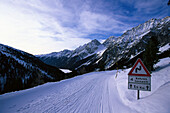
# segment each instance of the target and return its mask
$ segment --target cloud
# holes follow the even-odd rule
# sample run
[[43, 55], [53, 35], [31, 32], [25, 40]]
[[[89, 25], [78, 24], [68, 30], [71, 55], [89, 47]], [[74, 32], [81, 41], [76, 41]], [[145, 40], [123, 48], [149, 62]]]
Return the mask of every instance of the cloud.
[[[81, 13], [80, 18], [80, 23], [81, 27], [82, 27], [86, 30], [90, 32], [101, 31], [110, 31], [114, 29], [115, 28], [120, 29], [118, 30], [120, 33], [121, 29], [120, 25], [123, 25], [123, 23], [119, 21], [118, 21], [111, 17], [103, 14], [94, 13], [89, 11], [85, 11]], [[116, 31], [111, 31], [114, 32], [118, 32]]]
[[[0, 1], [0, 43], [6, 44], [25, 51], [35, 54], [41, 54], [48, 53], [65, 49], [73, 49], [90, 41], [91, 39], [98, 38], [98, 40], [102, 40], [107, 38], [112, 35], [122, 34], [124, 31], [141, 23], [153, 17], [162, 17], [167, 14], [167, 9], [161, 4], [159, 0], [152, 1], [146, 0], [143, 3], [142, 0], [135, 1], [137, 0], [116, 0], [109, 2], [102, 0], [39, 0], [16, 0], [18, 1], [10, 0]], [[160, 11], [159, 15], [157, 13]]]
[[[0, 21], [0, 38], [0, 42], [23, 50], [34, 54], [38, 54], [47, 53], [55, 51], [59, 51], [65, 49], [72, 49], [90, 41], [90, 39], [82, 38], [84, 34], [73, 29], [63, 26], [62, 23], [64, 23], [68, 21], [71, 16], [67, 11], [63, 9], [63, 7], [57, 4], [57, 8], [54, 9], [54, 11], [49, 7], [48, 7], [40, 2], [41, 1], [36, 1], [37, 3], [30, 1], [32, 2], [15, 2], [11, 1], [9, 4], [9, 2], [5, 2], [1, 4], [0, 13], [1, 16]], [[57, 17], [56, 15], [55, 13], [57, 13]]]

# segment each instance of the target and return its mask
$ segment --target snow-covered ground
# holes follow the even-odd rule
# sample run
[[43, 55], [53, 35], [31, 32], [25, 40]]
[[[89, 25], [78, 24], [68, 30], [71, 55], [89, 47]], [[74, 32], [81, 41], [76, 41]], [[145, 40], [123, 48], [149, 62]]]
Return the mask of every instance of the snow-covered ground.
[[67, 69], [59, 69], [65, 73], [68, 73], [73, 72], [71, 70]]
[[45, 112], [52, 113], [56, 112], [57, 113], [139, 113], [170, 113], [170, 79], [170, 58], [166, 58], [161, 60], [156, 66], [158, 67], [156, 71], [152, 73], [151, 84], [152, 85], [151, 92], [144, 91], [140, 91], [140, 95], [141, 99], [137, 100], [136, 97], [136, 90], [129, 90], [127, 84], [128, 86], [128, 73], [130, 69], [123, 70], [119, 70], [117, 78], [115, 78], [116, 70], [111, 71], [99, 72], [94, 72], [86, 74], [69, 79], [58, 82], [53, 82], [49, 83], [29, 89], [0, 95], [0, 113], [13, 113], [17, 112], [22, 113], [40, 113]]

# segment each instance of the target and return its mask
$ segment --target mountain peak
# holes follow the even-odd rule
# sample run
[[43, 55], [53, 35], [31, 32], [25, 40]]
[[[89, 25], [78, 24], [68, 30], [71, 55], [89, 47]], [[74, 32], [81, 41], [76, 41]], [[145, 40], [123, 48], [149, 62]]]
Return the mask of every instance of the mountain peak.
[[96, 45], [101, 45], [101, 43], [96, 39], [93, 40], [89, 43], [92, 43]]

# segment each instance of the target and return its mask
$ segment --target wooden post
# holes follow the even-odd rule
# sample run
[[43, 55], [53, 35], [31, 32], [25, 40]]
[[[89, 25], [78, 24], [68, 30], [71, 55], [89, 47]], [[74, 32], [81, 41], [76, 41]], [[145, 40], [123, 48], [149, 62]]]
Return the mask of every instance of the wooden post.
[[116, 68], [117, 70], [115, 78], [117, 78], [118, 72], [118, 63], [116, 61], [116, 65], [117, 67]]
[[139, 95], [140, 97], [140, 92], [141, 91], [137, 90], [137, 100], [141, 99], [140, 98]]

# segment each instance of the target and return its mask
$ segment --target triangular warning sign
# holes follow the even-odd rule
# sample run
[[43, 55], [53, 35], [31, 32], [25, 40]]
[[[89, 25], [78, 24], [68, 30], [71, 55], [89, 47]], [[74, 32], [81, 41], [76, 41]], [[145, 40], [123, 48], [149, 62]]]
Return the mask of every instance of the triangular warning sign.
[[145, 66], [144, 65], [140, 58], [139, 58], [134, 65], [128, 74], [129, 75], [130, 75], [134, 76], [132, 75], [137, 76], [151, 76], [149, 73], [149, 72]]

